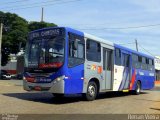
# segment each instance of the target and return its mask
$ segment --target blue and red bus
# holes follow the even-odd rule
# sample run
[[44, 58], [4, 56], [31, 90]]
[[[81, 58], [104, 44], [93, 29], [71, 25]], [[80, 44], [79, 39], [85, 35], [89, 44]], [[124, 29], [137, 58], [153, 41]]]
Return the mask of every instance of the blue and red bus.
[[26, 46], [25, 61], [24, 85], [24, 89], [28, 91], [47, 91], [52, 93], [56, 97], [61, 97], [66, 94], [82, 94], [88, 100], [94, 100], [99, 92], [118, 91], [132, 91], [136, 94], [138, 94], [143, 90], [148, 90], [153, 88], [155, 79], [154, 57], [138, 52], [111, 42], [107, 40], [99, 38], [94, 36], [71, 28], [65, 27], [51, 27], [33, 31], [29, 33], [28, 37], [28, 41]]

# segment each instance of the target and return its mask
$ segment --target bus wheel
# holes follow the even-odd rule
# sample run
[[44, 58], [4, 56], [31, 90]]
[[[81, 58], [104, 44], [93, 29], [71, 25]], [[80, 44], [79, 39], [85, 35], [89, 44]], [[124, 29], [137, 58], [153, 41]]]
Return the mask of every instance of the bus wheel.
[[56, 98], [59, 98], [64, 97], [64, 94], [54, 93], [51, 94]]
[[134, 93], [134, 94], [139, 95], [141, 91], [141, 83], [139, 81], [136, 83], [136, 87]]
[[95, 100], [95, 99], [97, 95], [97, 84], [93, 81], [92, 81], [88, 83], [87, 92], [85, 95], [85, 97], [88, 101], [92, 101]]

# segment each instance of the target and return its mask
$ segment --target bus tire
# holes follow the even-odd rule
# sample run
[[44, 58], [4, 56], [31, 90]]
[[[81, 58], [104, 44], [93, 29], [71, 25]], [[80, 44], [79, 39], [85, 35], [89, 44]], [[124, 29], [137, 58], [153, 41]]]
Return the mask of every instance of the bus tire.
[[134, 94], [137, 95], [139, 95], [141, 91], [141, 85], [140, 81], [137, 81], [135, 91], [134, 89]]
[[56, 98], [60, 98], [64, 97], [64, 94], [54, 93], [51, 94]]
[[97, 95], [97, 84], [93, 81], [92, 81], [88, 83], [87, 92], [88, 93], [84, 94], [84, 96], [87, 101], [91, 101], [95, 100], [95, 99]]

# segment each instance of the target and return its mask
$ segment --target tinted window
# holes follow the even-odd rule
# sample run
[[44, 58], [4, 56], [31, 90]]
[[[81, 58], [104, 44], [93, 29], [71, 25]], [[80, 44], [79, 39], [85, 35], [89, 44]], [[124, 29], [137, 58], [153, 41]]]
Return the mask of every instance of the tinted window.
[[138, 56], [134, 54], [132, 54], [132, 61], [137, 61], [138, 63]]
[[129, 67], [129, 55], [125, 54], [124, 55], [123, 66], [128, 67]]
[[132, 65], [133, 67], [139, 69], [137, 68], [141, 68], [141, 57], [135, 54], [132, 54]]
[[154, 65], [154, 60], [152, 60], [152, 65]]
[[152, 65], [152, 61], [153, 60], [149, 59], [149, 64]]
[[108, 51], [107, 54], [107, 70], [111, 70], [112, 68], [112, 51]]
[[78, 58], [82, 58], [83, 60], [84, 56], [84, 44], [78, 43], [77, 56]]
[[142, 63], [145, 63], [146, 65], [146, 58], [144, 57], [142, 57]]
[[71, 33], [69, 33], [69, 59], [68, 66], [71, 67], [82, 64], [83, 62], [84, 64], [84, 56], [85, 58], [84, 51], [84, 47], [85, 49], [84, 44], [84, 38], [81, 36]]
[[151, 59], [149, 59], [148, 71], [149, 70], [154, 70], [154, 61]]
[[132, 54], [132, 65], [134, 68], [146, 70], [153, 70], [154, 68], [153, 63], [154, 65], [154, 61], [153, 60], [146, 57], [135, 55], [137, 54]]
[[143, 57], [142, 58], [142, 69], [147, 70], [147, 58]]
[[149, 60], [150, 59], [146, 58], [146, 64], [149, 64]]
[[138, 56], [138, 62], [142, 62], [142, 57], [140, 56]]
[[87, 56], [87, 60], [96, 62], [100, 62], [101, 60], [101, 47], [100, 43], [89, 39], [87, 41], [87, 54], [86, 52]]
[[121, 65], [121, 50], [116, 48], [115, 51], [115, 64], [117, 65]]
[[103, 49], [103, 69], [105, 70], [107, 70], [111, 71], [112, 69], [112, 51], [108, 49], [104, 48]]

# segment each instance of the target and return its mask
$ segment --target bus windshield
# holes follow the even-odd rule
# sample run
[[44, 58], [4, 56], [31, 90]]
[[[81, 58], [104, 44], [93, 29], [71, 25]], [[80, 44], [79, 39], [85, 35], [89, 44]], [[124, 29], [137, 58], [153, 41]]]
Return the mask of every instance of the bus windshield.
[[28, 62], [29, 66], [33, 66], [36, 67], [34, 66], [41, 68], [52, 68], [57, 67], [55, 68], [62, 66], [64, 59], [64, 38], [60, 37], [52, 37], [50, 38], [34, 39], [32, 41], [29, 48], [31, 49], [29, 49]]

